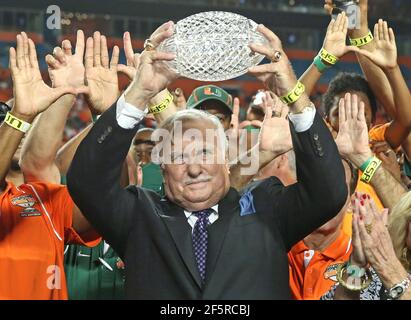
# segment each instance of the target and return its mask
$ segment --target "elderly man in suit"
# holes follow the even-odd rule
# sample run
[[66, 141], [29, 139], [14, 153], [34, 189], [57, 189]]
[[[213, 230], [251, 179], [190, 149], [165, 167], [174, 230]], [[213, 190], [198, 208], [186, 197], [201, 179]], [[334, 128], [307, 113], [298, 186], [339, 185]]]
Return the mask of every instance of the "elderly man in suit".
[[[180, 111], [163, 123], [161, 129], [174, 134], [163, 140], [161, 154], [166, 197], [139, 187], [121, 188], [119, 184], [121, 166], [150, 99], [174, 80], [176, 75], [164, 66], [162, 60], [174, 60], [174, 55], [155, 51], [157, 45], [172, 34], [172, 23], [165, 23], [150, 37], [151, 44], [142, 54], [138, 72], [127, 90], [110, 109], [103, 114], [78, 149], [68, 175], [68, 187], [75, 202], [93, 225], [119, 254], [126, 264], [126, 297], [134, 299], [290, 299], [287, 253], [292, 246], [336, 215], [344, 204], [347, 194], [344, 171], [336, 146], [329, 131], [307, 96], [300, 90], [295, 91], [297, 81], [289, 62], [276, 35], [260, 24], [259, 29], [271, 44], [266, 46], [251, 44], [251, 49], [267, 56], [273, 62], [251, 68], [250, 73], [254, 74], [280, 97], [294, 91], [294, 96], [290, 96], [290, 125], [296, 160], [298, 183], [285, 187], [274, 177], [262, 181], [242, 196], [229, 185], [229, 167], [224, 154], [226, 143], [222, 127], [217, 118], [197, 110]], [[284, 134], [269, 125], [274, 118], [267, 117], [262, 129], [262, 145], [281, 155]], [[183, 134], [194, 129], [202, 138], [196, 140], [194, 148], [187, 148], [194, 141], [175, 134], [178, 123]], [[210, 130], [218, 133], [210, 140], [204, 138]], [[203, 148], [196, 148], [198, 142]]]

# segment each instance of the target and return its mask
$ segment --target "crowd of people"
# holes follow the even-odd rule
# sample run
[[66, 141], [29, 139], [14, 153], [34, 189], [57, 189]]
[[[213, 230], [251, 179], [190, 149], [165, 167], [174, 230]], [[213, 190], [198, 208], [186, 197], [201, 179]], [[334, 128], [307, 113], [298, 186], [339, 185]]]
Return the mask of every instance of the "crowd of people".
[[[115, 45], [109, 57], [107, 39], [97, 31], [88, 39], [78, 30], [75, 46], [67, 39], [45, 57], [52, 85], [47, 85], [41, 76], [34, 42], [23, 32], [16, 36], [16, 48], [10, 48], [10, 67], [14, 97], [0, 106], [0, 299], [262, 299], [331, 300], [411, 300], [411, 195], [408, 191], [411, 175], [411, 95], [398, 64], [395, 31], [381, 18], [374, 27], [368, 25], [368, 0], [360, 0], [361, 24], [359, 29], [349, 29], [347, 16], [343, 12], [329, 22], [321, 51], [303, 75], [298, 80], [278, 36], [261, 24], [257, 29], [267, 40], [265, 45], [250, 43], [250, 50], [263, 55], [271, 62], [248, 69], [265, 87], [252, 97], [244, 121], [240, 120], [240, 100], [216, 85], [199, 86], [187, 98], [181, 89], [169, 90], [170, 85], [180, 76], [163, 63], [176, 58], [174, 54], [157, 51], [157, 47], [173, 34], [174, 22], [164, 23], [147, 39], [142, 53], [134, 53], [128, 31], [123, 39], [127, 64], [119, 64], [120, 49]], [[320, 77], [345, 55], [355, 53], [364, 74], [341, 73], [330, 83], [318, 110], [310, 98]], [[64, 142], [67, 118], [72, 110], [80, 107], [86, 100], [94, 121]], [[385, 124], [376, 124], [377, 105], [381, 105], [391, 119]], [[118, 73], [124, 73], [130, 81], [126, 91], [119, 92]], [[331, 14], [333, 6], [332, 0], [325, 0], [325, 9]]]

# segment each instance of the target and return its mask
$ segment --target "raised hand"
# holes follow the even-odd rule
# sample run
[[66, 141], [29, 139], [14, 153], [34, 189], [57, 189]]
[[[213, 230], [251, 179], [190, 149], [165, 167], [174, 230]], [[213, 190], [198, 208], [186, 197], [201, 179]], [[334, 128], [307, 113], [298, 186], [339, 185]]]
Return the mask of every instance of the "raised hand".
[[[262, 105], [265, 111], [265, 117], [262, 125], [259, 139], [260, 149], [262, 151], [269, 151], [279, 155], [287, 152], [292, 149], [292, 142], [289, 121], [285, 118], [288, 114], [288, 107], [283, 104], [277, 96], [275, 101], [270, 96], [269, 92], [265, 92], [265, 96], [263, 96], [263, 101]], [[273, 111], [280, 116], [273, 117]]]
[[258, 44], [252, 43], [249, 45], [251, 50], [266, 56], [270, 61], [276, 61], [275, 55], [277, 51], [281, 57], [277, 62], [251, 67], [248, 71], [265, 84], [268, 89], [272, 91], [278, 96], [282, 96], [288, 93], [295, 86], [297, 79], [292, 69], [289, 61], [283, 49], [280, 39], [270, 30], [263, 25], [259, 25], [257, 31], [263, 34], [270, 44], [265, 46]]
[[68, 85], [63, 85], [59, 87], [52, 88], [45, 84], [40, 73], [35, 46], [33, 41], [27, 37], [26, 33], [23, 32], [17, 36], [17, 51], [14, 47], [10, 48], [10, 67], [13, 83], [14, 104], [13, 111], [14, 115], [24, 120], [33, 120], [35, 116], [46, 109], [64, 94], [76, 94], [75, 88]]
[[85, 70], [83, 62], [84, 50], [85, 45], [84, 34], [82, 30], [78, 30], [76, 44], [75, 53], [72, 55], [72, 47], [69, 40], [63, 40], [61, 49], [60, 47], [54, 48], [53, 55], [46, 55], [46, 61], [48, 65], [48, 71], [54, 88], [56, 88], [69, 85], [77, 89], [85, 85]]
[[170, 53], [158, 52], [155, 49], [161, 42], [168, 38], [173, 34], [174, 26], [173, 22], [170, 21], [159, 27], [150, 37], [151, 44], [155, 47], [153, 50], [144, 50], [140, 57], [140, 63], [133, 81], [127, 89], [125, 93], [125, 100], [139, 108], [144, 108], [151, 99], [158, 93], [163, 90], [174, 80], [179, 76], [167, 67], [163, 62], [167, 60], [169, 61], [175, 59], [175, 55]]
[[140, 58], [140, 54], [138, 53], [135, 54], [132, 47], [131, 37], [129, 32], [125, 32], [123, 36], [123, 40], [124, 50], [126, 58], [126, 65], [122, 64], [118, 64], [118, 72], [124, 73], [131, 81], [133, 80], [137, 71], [140, 61], [139, 56]]
[[358, 102], [358, 96], [347, 93], [344, 98], [341, 99], [339, 103], [339, 131], [336, 139], [336, 143], [340, 154], [347, 158], [359, 168], [366, 159], [372, 155], [369, 145], [368, 136], [368, 131], [364, 113], [364, 102]]
[[102, 113], [112, 105], [118, 98], [120, 94], [118, 84], [117, 68], [119, 57], [119, 48], [114, 46], [111, 59], [109, 61], [109, 57], [106, 37], [99, 34], [99, 32], [95, 32], [93, 38], [89, 37], [86, 42], [85, 65], [87, 87], [83, 88], [82, 92], [86, 94], [92, 109], [97, 113]]
[[397, 48], [393, 29], [388, 27], [388, 23], [380, 19], [374, 28], [374, 38], [376, 49], [372, 52], [364, 50], [357, 51], [368, 58], [383, 69], [393, 69], [398, 66], [397, 59]]
[[326, 35], [323, 46], [325, 50], [339, 58], [343, 57], [347, 53], [351, 51], [358, 51], [359, 49], [354, 46], [347, 46], [346, 43], [348, 23], [348, 19], [345, 13], [345, 11], [337, 16], [336, 20], [332, 19], [328, 26]]

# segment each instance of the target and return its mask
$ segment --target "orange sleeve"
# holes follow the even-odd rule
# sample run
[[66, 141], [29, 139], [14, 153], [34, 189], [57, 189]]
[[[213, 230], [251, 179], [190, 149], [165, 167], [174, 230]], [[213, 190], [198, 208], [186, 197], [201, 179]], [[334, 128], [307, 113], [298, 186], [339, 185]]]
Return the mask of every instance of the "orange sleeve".
[[67, 244], [79, 244], [84, 246], [93, 247], [99, 244], [102, 238], [96, 233], [94, 231], [92, 236], [86, 240], [85, 240], [74, 230], [73, 225], [73, 209], [76, 207], [70, 195], [66, 186], [62, 185], [57, 185], [49, 184], [47, 185], [50, 195], [50, 202], [52, 206], [53, 217], [52, 218], [54, 223], [59, 226], [59, 229], [63, 231], [64, 237], [64, 242]]

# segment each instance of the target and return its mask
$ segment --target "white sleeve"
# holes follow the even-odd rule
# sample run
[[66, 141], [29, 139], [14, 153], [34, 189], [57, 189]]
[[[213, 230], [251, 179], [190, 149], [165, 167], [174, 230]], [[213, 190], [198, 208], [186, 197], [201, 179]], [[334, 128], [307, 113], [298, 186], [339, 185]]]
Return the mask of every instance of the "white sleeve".
[[116, 116], [117, 122], [119, 126], [125, 129], [130, 129], [134, 128], [137, 124], [141, 122], [147, 113], [147, 109], [143, 111], [130, 104], [125, 101], [124, 92], [120, 97], [117, 102], [116, 109]]
[[293, 124], [296, 132], [303, 132], [309, 130], [312, 125], [313, 124], [316, 113], [316, 109], [313, 107], [306, 107], [303, 111], [302, 113], [295, 114], [289, 113], [288, 117], [289, 119]]

